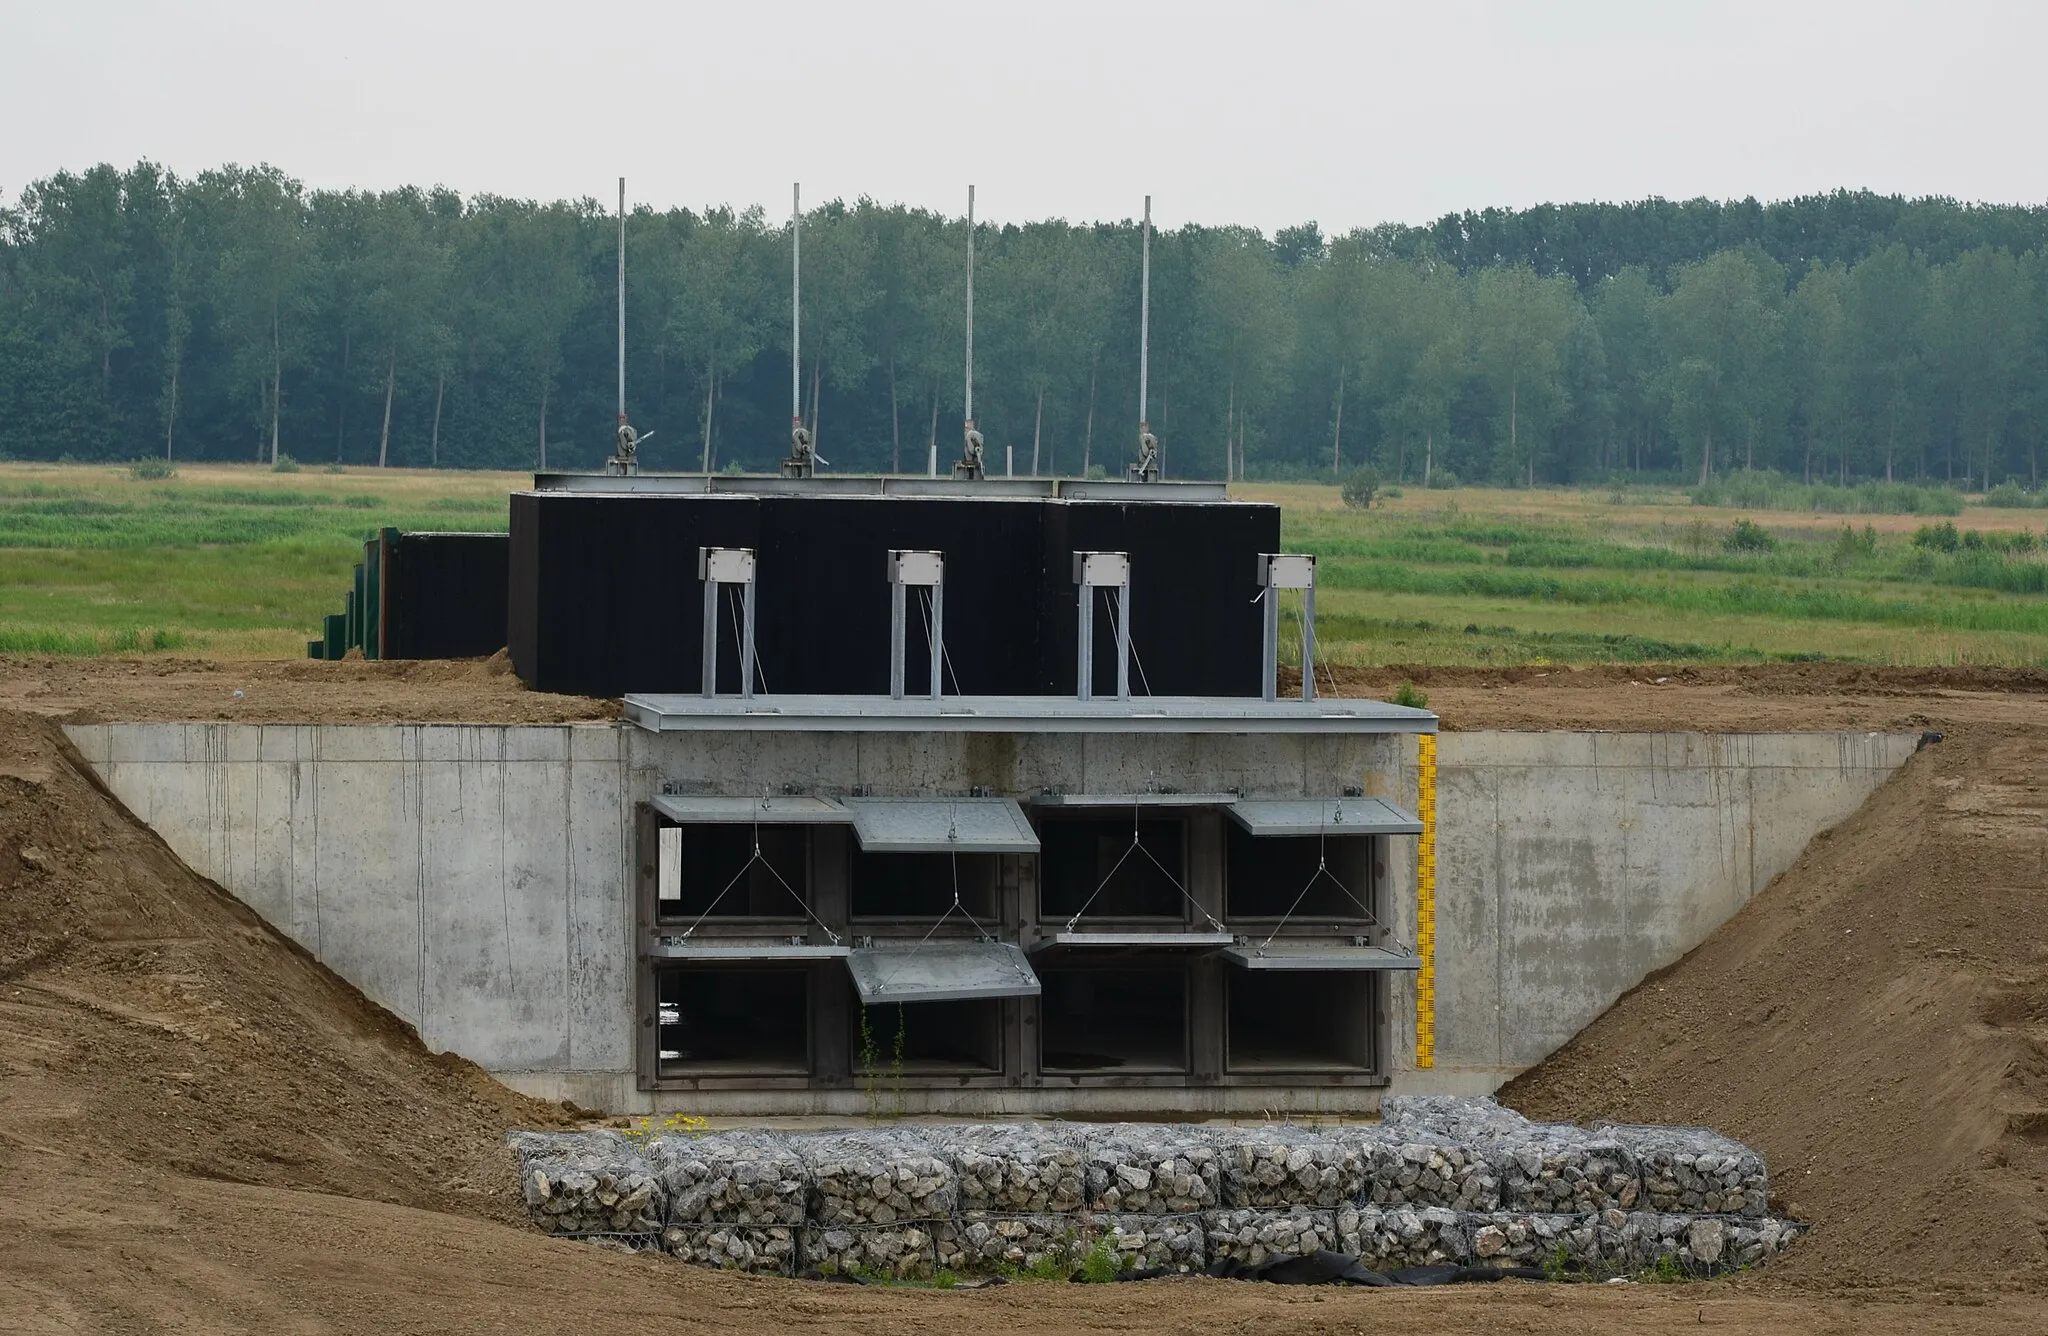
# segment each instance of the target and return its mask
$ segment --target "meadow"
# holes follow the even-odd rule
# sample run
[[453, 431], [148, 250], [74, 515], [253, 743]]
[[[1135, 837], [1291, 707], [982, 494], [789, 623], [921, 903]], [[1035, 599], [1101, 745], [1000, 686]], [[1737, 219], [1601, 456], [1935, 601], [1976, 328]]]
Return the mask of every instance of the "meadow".
[[[1346, 506], [1337, 488], [1314, 484], [1242, 484], [1235, 493], [1283, 506], [1283, 546], [1319, 556], [1318, 623], [1322, 657], [1336, 664], [1414, 663], [1507, 666], [1603, 662], [1732, 663], [1831, 658], [1886, 664], [2048, 664], [2048, 565], [2039, 516], [2021, 507], [1964, 506], [1954, 492], [1932, 506], [1879, 491], [1850, 489], [1693, 495], [1676, 488], [1406, 490], [1363, 510]], [[337, 611], [363, 540], [374, 528], [503, 530], [506, 492], [530, 482], [524, 474], [357, 468], [279, 474], [257, 466], [183, 465], [169, 478], [138, 477], [120, 466], [0, 464], [0, 652], [298, 658], [326, 612]], [[1863, 505], [1918, 508], [1921, 514], [1869, 513]]]

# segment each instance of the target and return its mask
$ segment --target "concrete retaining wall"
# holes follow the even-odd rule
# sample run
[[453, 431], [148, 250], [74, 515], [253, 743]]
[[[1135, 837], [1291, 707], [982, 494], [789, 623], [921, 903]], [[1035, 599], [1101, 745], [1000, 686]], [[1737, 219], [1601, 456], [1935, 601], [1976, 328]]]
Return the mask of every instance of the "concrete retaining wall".
[[[1101, 791], [1153, 787], [1157, 777], [1196, 772], [1216, 787], [1327, 793], [1338, 778], [1411, 802], [1415, 743], [1410, 738], [1034, 737], [1019, 741], [960, 735], [867, 738], [823, 774], [816, 736], [658, 737], [620, 726], [92, 724], [66, 730], [113, 792], [183, 858], [419, 1031], [431, 1048], [459, 1052], [528, 1092], [628, 1110], [650, 1107], [632, 1078], [631, 808], [666, 777], [725, 787], [802, 775], [812, 782], [954, 788], [971, 781], [1029, 794], [1040, 770]], [[1785, 868], [1815, 833], [1845, 818], [1913, 752], [1914, 735], [1739, 735], [1472, 732], [1442, 735], [1439, 760], [1439, 1007], [1436, 1069], [1412, 1070], [1413, 985], [1395, 988], [1395, 1091], [1485, 1092], [1552, 1051], [1642, 977], [1688, 951]], [[1412, 868], [1403, 849], [1394, 869], [1402, 930], [1413, 933]], [[1108, 1092], [1160, 1109], [1173, 1092]]]

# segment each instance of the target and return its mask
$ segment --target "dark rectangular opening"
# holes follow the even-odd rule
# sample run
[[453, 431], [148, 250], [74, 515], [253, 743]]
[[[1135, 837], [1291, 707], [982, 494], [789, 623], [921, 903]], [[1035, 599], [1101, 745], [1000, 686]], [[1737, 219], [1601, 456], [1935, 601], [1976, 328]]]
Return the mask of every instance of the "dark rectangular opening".
[[987, 926], [996, 916], [996, 858], [987, 854], [899, 853], [870, 853], [854, 847], [850, 869], [851, 915], [856, 918], [938, 918], [953, 906], [956, 885], [963, 910]]
[[1134, 822], [1128, 813], [1119, 817], [1048, 817], [1040, 827], [1040, 914], [1043, 919], [1064, 919], [1081, 912], [1085, 921], [1126, 918], [1169, 918], [1181, 920], [1186, 918], [1185, 821], [1178, 817], [1146, 817]]
[[1231, 971], [1228, 976], [1227, 1068], [1233, 1072], [1321, 1072], [1370, 1070], [1373, 1062], [1373, 1003], [1376, 974], [1368, 971]]
[[878, 1003], [872, 1006], [853, 1005], [851, 1047], [854, 1069], [860, 1075], [947, 1073], [998, 1073], [1002, 1072], [1001, 1005], [999, 998], [911, 1003]]
[[1256, 836], [1232, 821], [1226, 823], [1226, 918], [1367, 919], [1374, 902], [1370, 872], [1372, 836]]
[[1184, 1071], [1187, 1065], [1187, 971], [1183, 965], [1050, 968], [1041, 970], [1040, 1032], [1042, 1069], [1049, 1073], [1076, 1074], [1170, 1073]]
[[661, 1075], [776, 1074], [807, 1074], [810, 1070], [808, 1021], [811, 971], [807, 968], [717, 968], [673, 968], [658, 973], [658, 1068]]
[[[680, 899], [657, 899], [659, 916], [664, 919], [747, 917], [804, 918], [810, 901], [810, 827], [804, 826], [686, 823], [673, 827], [680, 831]], [[757, 838], [760, 858], [754, 858]]]

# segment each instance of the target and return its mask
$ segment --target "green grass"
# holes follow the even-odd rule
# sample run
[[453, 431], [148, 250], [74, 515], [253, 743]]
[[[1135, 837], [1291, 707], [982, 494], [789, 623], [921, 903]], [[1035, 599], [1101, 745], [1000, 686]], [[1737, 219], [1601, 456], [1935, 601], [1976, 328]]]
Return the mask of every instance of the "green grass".
[[1342, 508], [1332, 488], [1251, 486], [1240, 493], [1283, 503], [1283, 546], [1318, 555], [1318, 642], [1325, 659], [1342, 664], [1744, 663], [1828, 658], [1909, 663], [2048, 664], [2048, 562], [2024, 515], [1982, 511], [1984, 531], [1963, 527], [1952, 551], [1913, 541], [1914, 525], [1892, 515], [1933, 513], [1962, 494], [1935, 487], [1940, 496], [1878, 512], [1877, 503], [1906, 493], [1872, 492], [1873, 517], [1851, 525], [1834, 512], [1744, 514], [1641, 493], [1460, 491], [1454, 498], [1419, 493], [1369, 511]]
[[[1784, 479], [1735, 474], [1713, 495], [1666, 487], [1427, 491], [1416, 487], [1369, 510], [1344, 508], [1336, 487], [1281, 483], [1241, 486], [1237, 494], [1281, 503], [1284, 547], [1319, 555], [1318, 648], [1329, 663], [1380, 664], [1754, 663], [1829, 658], [1885, 663], [2048, 665], [2048, 546], [2040, 542], [2041, 518], [1998, 489], [1938, 542], [1912, 540], [1924, 514], [1954, 514], [1964, 497], [1945, 487], [1871, 484], [1810, 494]], [[0, 464], [0, 653], [75, 654], [201, 653], [213, 657], [296, 657], [342, 599], [365, 537], [377, 528], [503, 530], [508, 491], [527, 484], [524, 475], [360, 469], [277, 474], [262, 466], [180, 465], [171, 477], [137, 476], [129, 466]], [[1747, 509], [1700, 504], [1742, 496]]]
[[332, 476], [271, 473], [267, 468], [182, 464], [172, 478], [135, 477], [128, 467], [0, 465], [0, 653], [95, 655], [183, 651], [230, 657], [299, 657], [326, 613], [339, 611], [363, 542], [376, 528], [503, 530], [507, 491], [526, 482], [520, 475], [353, 471], [344, 490]]

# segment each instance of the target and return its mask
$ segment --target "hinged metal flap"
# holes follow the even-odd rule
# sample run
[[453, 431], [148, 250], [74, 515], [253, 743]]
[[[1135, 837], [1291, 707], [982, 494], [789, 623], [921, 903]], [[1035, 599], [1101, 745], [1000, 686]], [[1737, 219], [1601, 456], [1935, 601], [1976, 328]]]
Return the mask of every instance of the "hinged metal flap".
[[1375, 947], [1354, 945], [1344, 941], [1279, 940], [1262, 947], [1255, 943], [1236, 944], [1222, 949], [1222, 957], [1243, 968], [1255, 970], [1384, 971], [1411, 971], [1420, 969], [1420, 958]]
[[653, 797], [651, 804], [658, 813], [672, 821], [684, 824], [844, 824], [853, 820], [852, 814], [837, 801], [824, 797], [783, 795], [754, 798], [717, 795], [664, 795]]
[[1143, 951], [1203, 953], [1231, 945], [1236, 939], [1230, 932], [1210, 931], [1076, 931], [1055, 932], [1034, 942], [1028, 950], [1033, 955], [1055, 952], [1084, 951], [1122, 952]]
[[725, 941], [693, 941], [682, 943], [663, 942], [648, 946], [645, 957], [654, 960], [702, 963], [794, 962], [846, 958], [850, 949], [843, 945], [816, 945], [804, 943], [740, 943]]
[[1227, 806], [1239, 802], [1238, 795], [1231, 793], [1103, 793], [1099, 794], [1045, 794], [1031, 799], [1034, 806], [1072, 808], [1104, 808]]
[[905, 943], [855, 948], [847, 957], [848, 968], [862, 1003], [914, 1002], [1038, 996], [1041, 985], [1021, 949], [1013, 943], [928, 939], [921, 943]]
[[1316, 799], [1242, 800], [1229, 808], [1230, 819], [1257, 836], [1420, 834], [1420, 820], [1377, 798], [1345, 797]]
[[1040, 841], [1016, 802], [1004, 797], [925, 799], [851, 798], [844, 801], [862, 850], [879, 853], [948, 852], [999, 854], [1038, 853]]

